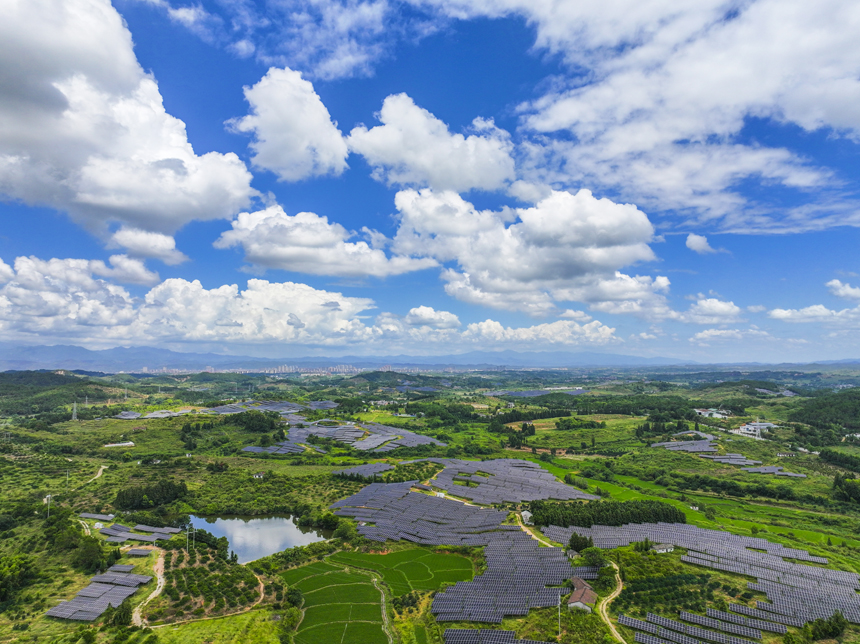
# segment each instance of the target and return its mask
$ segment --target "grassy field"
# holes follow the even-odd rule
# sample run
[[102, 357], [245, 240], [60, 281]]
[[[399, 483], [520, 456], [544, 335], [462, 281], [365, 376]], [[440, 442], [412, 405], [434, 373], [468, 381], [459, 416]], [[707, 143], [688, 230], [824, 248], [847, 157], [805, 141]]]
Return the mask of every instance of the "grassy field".
[[[616, 450], [637, 448], [642, 446], [642, 442], [635, 438], [635, 428], [647, 420], [643, 417], [634, 417], [621, 415], [598, 414], [578, 417], [586, 420], [606, 423], [606, 427], [585, 429], [559, 430], [554, 427], [559, 418], [542, 419], [530, 421], [535, 427], [536, 435], [528, 440], [529, 445], [542, 449], [556, 448], [562, 450], [569, 448], [579, 450], [592, 448], [592, 443], [596, 449]], [[522, 423], [512, 423], [508, 425], [519, 428]]]
[[383, 555], [343, 552], [332, 555], [329, 559], [338, 563], [377, 571], [392, 590], [395, 597], [417, 590], [427, 591], [439, 589], [443, 583], [452, 583], [471, 580], [473, 576], [473, 566], [471, 561], [458, 555], [434, 553], [423, 549], [411, 549]]
[[356, 572], [348, 572], [341, 566], [325, 562], [318, 562], [286, 571], [281, 575], [286, 583], [299, 589], [304, 595], [304, 616], [295, 635], [295, 644], [329, 644], [339, 642], [343, 644], [387, 644], [388, 640], [382, 626], [382, 593], [373, 583], [369, 575]]
[[269, 610], [257, 610], [239, 615], [154, 629], [158, 637], [159, 644], [279, 644], [275, 623], [273, 621], [274, 616]]

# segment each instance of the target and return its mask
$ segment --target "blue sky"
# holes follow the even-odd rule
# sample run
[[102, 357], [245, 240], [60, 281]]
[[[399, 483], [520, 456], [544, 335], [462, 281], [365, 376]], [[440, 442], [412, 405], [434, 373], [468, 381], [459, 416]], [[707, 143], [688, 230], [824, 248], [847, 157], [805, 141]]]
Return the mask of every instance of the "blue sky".
[[352, 0], [210, 1], [158, 0], [12, 0], [0, 32], [0, 262], [0, 339], [32, 344], [77, 344], [94, 348], [135, 345], [270, 356], [457, 353], [472, 350], [597, 351], [704, 361], [804, 361], [860, 357], [860, 267], [857, 259], [860, 108], [860, 6], [846, 2], [701, 2], [687, 8], [659, 0], [585, 4], [514, 0]]

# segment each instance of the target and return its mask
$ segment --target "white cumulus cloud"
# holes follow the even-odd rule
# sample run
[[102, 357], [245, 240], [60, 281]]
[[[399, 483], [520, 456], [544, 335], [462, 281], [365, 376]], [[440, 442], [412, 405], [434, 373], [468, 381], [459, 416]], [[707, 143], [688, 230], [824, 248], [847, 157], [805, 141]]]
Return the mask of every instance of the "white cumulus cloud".
[[718, 251], [710, 246], [706, 236], [699, 235], [690, 232], [686, 240], [686, 247], [691, 250], [699, 254], [717, 253]]
[[111, 221], [142, 230], [171, 233], [194, 219], [207, 220], [229, 217], [246, 205], [254, 192], [250, 185], [251, 176], [237, 155], [211, 152], [198, 156], [188, 141], [183, 122], [166, 113], [156, 81], [142, 70], [134, 55], [130, 33], [118, 13], [107, 0], [36, 0], [10, 3], [0, 24], [0, 83], [10, 89], [0, 94], [0, 193], [33, 204], [43, 204], [63, 210], [90, 229], [104, 235]]
[[384, 277], [436, 266], [437, 262], [431, 258], [415, 258], [398, 255], [388, 257], [383, 250], [373, 247], [365, 241], [347, 241], [356, 235], [323, 216], [307, 212], [289, 215], [279, 206], [271, 206], [266, 209], [251, 213], [241, 213], [232, 223], [232, 230], [226, 231], [215, 241], [214, 246], [223, 249], [238, 246], [242, 248], [246, 259], [252, 266], [262, 269], [279, 269], [314, 274], [359, 277], [367, 276]]
[[175, 239], [171, 236], [160, 233], [141, 230], [134, 228], [122, 227], [111, 236], [110, 246], [117, 246], [126, 248], [128, 253], [133, 256], [158, 259], [169, 265], [176, 265], [186, 261], [188, 257], [176, 249]]
[[434, 308], [422, 305], [411, 309], [403, 320], [407, 325], [414, 326], [424, 326], [443, 329], [444, 328], [457, 328], [461, 324], [458, 316], [450, 312], [435, 310]]
[[234, 345], [350, 347], [361, 352], [397, 349], [433, 354], [436, 344], [450, 350], [474, 348], [537, 347], [550, 343], [559, 346], [603, 345], [621, 341], [614, 336], [614, 330], [595, 320], [584, 325], [570, 320], [519, 328], [506, 327], [491, 319], [461, 329], [457, 315], [424, 305], [411, 308], [404, 317], [384, 311], [371, 322], [367, 313], [376, 307], [373, 301], [292, 282], [277, 283], [250, 278], [245, 289], [233, 283], [206, 289], [200, 282], [174, 278], [156, 284], [141, 298], [132, 297], [126, 289], [109, 281], [139, 277], [142, 262], [116, 255], [109, 265], [97, 260], [18, 257], [11, 267], [0, 259], [0, 338], [5, 340], [74, 342], [90, 346], [166, 344], [182, 348], [230, 343]]
[[830, 290], [832, 294], [838, 297], [846, 299], [860, 299], [860, 287], [854, 287], [847, 283], [844, 283], [837, 279], [833, 279], [825, 284]]
[[463, 334], [463, 338], [478, 343], [529, 345], [572, 345], [585, 344], [600, 345], [616, 343], [621, 341], [614, 335], [615, 329], [596, 321], [581, 325], [569, 320], [564, 320], [527, 327], [513, 328], [504, 326], [499, 322], [489, 319], [482, 322], [469, 324]]
[[731, 301], [725, 301], [714, 298], [699, 298], [682, 317], [682, 320], [699, 324], [716, 324], [737, 322], [743, 310]]
[[719, 342], [734, 341], [738, 342], [747, 339], [768, 339], [773, 338], [768, 332], [753, 328], [748, 329], [707, 329], [697, 333], [689, 338], [690, 342], [704, 346], [708, 346], [715, 342]]
[[243, 90], [251, 108], [249, 115], [227, 122], [234, 131], [254, 134], [254, 141], [250, 144], [254, 154], [252, 159], [255, 166], [272, 171], [283, 181], [294, 181], [327, 174], [340, 175], [346, 168], [347, 145], [325, 106], [311, 83], [303, 78], [300, 72], [289, 69], [271, 68], [257, 84]]
[[634, 313], [659, 317], [669, 313], [662, 291], [668, 290], [669, 282], [665, 277], [632, 277], [619, 272], [619, 268], [656, 258], [648, 244], [653, 239], [653, 228], [646, 215], [634, 206], [595, 198], [587, 189], [576, 193], [554, 192], [531, 208], [480, 211], [454, 192], [403, 190], [394, 197], [400, 216], [400, 225], [392, 243], [393, 252], [410, 256], [429, 256], [442, 263], [453, 262], [456, 266], [443, 269], [442, 275], [447, 293], [457, 299], [497, 309], [521, 310], [538, 316], [557, 312], [556, 301], [576, 301], [588, 303], [596, 310]]
[[423, 187], [464, 192], [472, 189], [495, 190], [502, 188], [514, 178], [515, 170], [511, 152], [513, 147], [507, 132], [496, 128], [491, 121], [476, 119], [473, 123], [473, 133], [467, 136], [450, 132], [446, 124], [425, 109], [418, 107], [410, 97], [405, 94], [387, 96], [378, 117], [382, 125], [368, 129], [362, 125], [353, 129], [347, 140], [352, 151], [362, 155], [373, 168], [374, 177], [391, 185]]

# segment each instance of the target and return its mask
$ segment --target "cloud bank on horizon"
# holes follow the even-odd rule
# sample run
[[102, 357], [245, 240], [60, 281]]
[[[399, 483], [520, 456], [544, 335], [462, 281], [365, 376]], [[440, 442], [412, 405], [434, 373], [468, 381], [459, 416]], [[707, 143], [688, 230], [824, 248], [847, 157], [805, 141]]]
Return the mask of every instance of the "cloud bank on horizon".
[[427, 354], [483, 349], [601, 348], [716, 362], [743, 358], [767, 361], [860, 357], [860, 279], [856, 252], [860, 214], [856, 170], [860, 141], [860, 6], [846, 0], [678, 4], [624, 0], [596, 5], [509, 0], [318, 1], [272, 3], [154, 0], [10, 0], [0, 31], [0, 195], [7, 225], [0, 243], [0, 339], [32, 343], [66, 342], [95, 347], [141, 344], [187, 349], [205, 344], [240, 353], [252, 346], [276, 353], [396, 351]]

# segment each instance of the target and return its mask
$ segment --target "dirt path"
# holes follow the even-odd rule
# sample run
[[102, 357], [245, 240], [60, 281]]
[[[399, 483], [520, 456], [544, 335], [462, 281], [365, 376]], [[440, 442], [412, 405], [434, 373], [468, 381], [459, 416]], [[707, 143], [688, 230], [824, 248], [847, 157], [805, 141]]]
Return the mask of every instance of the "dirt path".
[[83, 485], [85, 485], [101, 477], [103, 473], [109, 466], [105, 465], [102, 465], [95, 476], [84, 483]]
[[520, 513], [516, 513], [517, 521], [520, 527], [525, 533], [529, 535], [534, 539], [545, 545], [550, 547], [554, 547], [552, 543], [551, 543], [541, 536], [538, 535], [523, 524]]
[[79, 523], [80, 523], [83, 529], [86, 536], [90, 536], [91, 535], [91, 531], [89, 525], [83, 520], [79, 519]]
[[386, 608], [386, 598], [384, 589], [379, 585], [376, 577], [371, 574], [371, 578], [374, 585], [380, 592], [382, 596], [381, 608], [383, 620], [383, 629], [388, 639], [390, 644], [394, 641], [391, 634], [392, 632], [391, 626], [389, 622], [389, 617]]
[[612, 602], [623, 590], [623, 585], [617, 564], [610, 562], [615, 570], [615, 575], [617, 584], [615, 590], [601, 602], [598, 608], [598, 612], [601, 619], [608, 627], [615, 639], [623, 644], [627, 644], [609, 618], [608, 613], [608, 607]]
[[159, 595], [160, 595], [165, 585], [164, 568], [165, 552], [159, 548], [157, 560], [154, 567], [157, 583], [156, 587], [149, 596], [134, 609], [132, 617], [132, 623], [136, 626], [143, 626], [144, 622], [142, 615], [142, 610], [147, 605]]
[[258, 606], [264, 600], [264, 582], [259, 576], [255, 574], [259, 584], [258, 588], [260, 595], [258, 599], [251, 605], [235, 612], [212, 616], [190, 619], [152, 626], [150, 628], [154, 629], [177, 626], [184, 624], [218, 619], [243, 614], [249, 612]]

